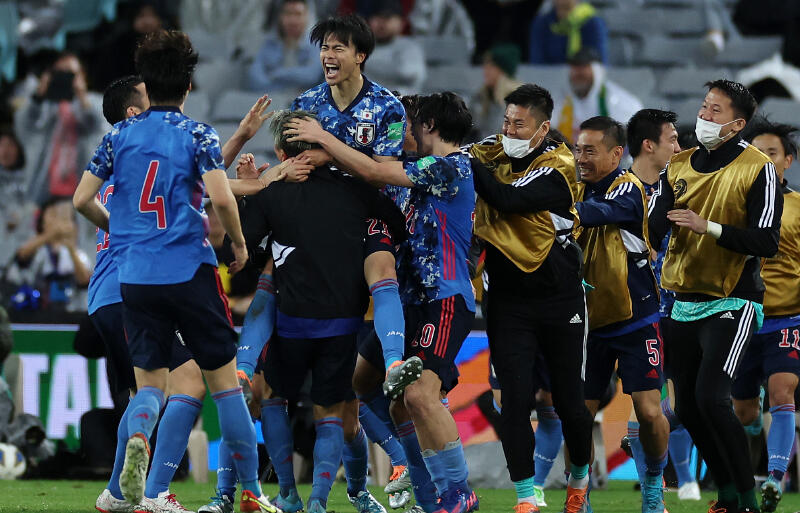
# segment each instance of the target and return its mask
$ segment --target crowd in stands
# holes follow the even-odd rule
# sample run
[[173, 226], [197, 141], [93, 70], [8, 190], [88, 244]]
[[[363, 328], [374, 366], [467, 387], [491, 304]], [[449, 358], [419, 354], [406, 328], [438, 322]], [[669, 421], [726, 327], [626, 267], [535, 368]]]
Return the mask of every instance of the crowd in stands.
[[[186, 107], [187, 115], [213, 124], [223, 140], [237, 128], [235, 122], [259, 94], [270, 94], [274, 108], [286, 108], [296, 95], [321, 81], [318, 49], [307, 40], [312, 24], [332, 14], [356, 12], [366, 18], [376, 37], [377, 46], [365, 68], [366, 77], [402, 94], [452, 90], [467, 99], [475, 120], [473, 140], [498, 131], [502, 122], [505, 95], [523, 82], [537, 82], [552, 91], [555, 102], [552, 125], [573, 140], [582, 121], [598, 114], [624, 121], [642, 107], [668, 108], [678, 113], [680, 125], [694, 125], [697, 101], [708, 74], [695, 74], [698, 68], [714, 69], [713, 76], [730, 76], [746, 84], [783, 121], [800, 113], [800, 5], [780, 0], [387, 0], [179, 0], [50, 0], [0, 1], [0, 213], [0, 303], [22, 309], [54, 307], [70, 309], [85, 288], [94, 255], [94, 229], [85, 222], [59, 210], [64, 198], [72, 195], [92, 149], [108, 129], [101, 112], [101, 92], [114, 78], [134, 73], [133, 52], [143, 35], [162, 28], [180, 28], [189, 34], [201, 57]], [[262, 136], [244, 149], [273, 162], [272, 143]], [[242, 307], [246, 309], [251, 291], [244, 290]]]

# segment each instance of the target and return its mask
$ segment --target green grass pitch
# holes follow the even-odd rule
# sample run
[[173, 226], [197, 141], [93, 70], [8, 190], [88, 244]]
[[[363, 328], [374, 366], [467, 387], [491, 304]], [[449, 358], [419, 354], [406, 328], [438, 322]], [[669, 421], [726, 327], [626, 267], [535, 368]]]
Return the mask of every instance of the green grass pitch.
[[[94, 511], [94, 501], [106, 484], [98, 481], [0, 481], [0, 513], [30, 512], [75, 513], [89, 513]], [[639, 495], [632, 488], [632, 482], [612, 482], [606, 490], [592, 491], [591, 500], [594, 510], [598, 513], [637, 513], [641, 507]], [[171, 489], [186, 507], [193, 511], [207, 502], [207, 498], [213, 493], [213, 481], [208, 484], [198, 484], [188, 481], [173, 483]], [[510, 513], [515, 502], [514, 491], [508, 490], [479, 489], [478, 493], [480, 500], [480, 512], [485, 513]], [[667, 507], [670, 513], [703, 513], [707, 511], [709, 501], [713, 499], [714, 494], [704, 493], [702, 502], [680, 502], [675, 492], [668, 492], [666, 496]], [[336, 482], [330, 497], [328, 510], [340, 513], [350, 513], [355, 511], [347, 501], [345, 484]], [[547, 490], [546, 496], [549, 506], [541, 511], [558, 513], [562, 510], [565, 491], [561, 490]], [[778, 511], [788, 513], [800, 511], [800, 494], [789, 493], [785, 496]], [[372, 488], [373, 493], [386, 505], [386, 497], [379, 488]], [[300, 485], [301, 496], [305, 499], [310, 491], [310, 485]], [[267, 484], [264, 492], [270, 495], [276, 493], [276, 485]]]

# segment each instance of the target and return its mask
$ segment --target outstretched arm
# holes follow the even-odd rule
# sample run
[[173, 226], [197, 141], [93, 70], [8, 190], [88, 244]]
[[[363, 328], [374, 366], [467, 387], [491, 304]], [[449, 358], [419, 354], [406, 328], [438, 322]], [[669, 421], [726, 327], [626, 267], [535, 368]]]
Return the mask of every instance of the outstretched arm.
[[225, 168], [227, 169], [234, 161], [244, 145], [248, 141], [256, 134], [265, 121], [269, 119], [275, 113], [272, 111], [264, 113], [272, 100], [266, 95], [260, 97], [243, 118], [240, 122], [239, 126], [235, 132], [222, 148], [222, 154]]

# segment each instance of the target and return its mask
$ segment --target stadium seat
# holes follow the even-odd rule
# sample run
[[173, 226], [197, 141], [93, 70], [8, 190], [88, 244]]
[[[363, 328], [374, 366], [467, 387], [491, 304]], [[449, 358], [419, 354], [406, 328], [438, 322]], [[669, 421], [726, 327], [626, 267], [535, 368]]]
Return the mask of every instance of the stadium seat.
[[436, 92], [447, 91], [452, 91], [466, 98], [476, 93], [483, 83], [483, 74], [482, 67], [476, 66], [452, 65], [454, 66], [439, 66], [428, 70], [427, 76], [422, 89], [422, 93], [428, 94]]
[[212, 115], [212, 119], [216, 122], [234, 121], [238, 123], [241, 119], [249, 110], [258, 98], [258, 94], [250, 91], [234, 90], [227, 90], [220, 95], [214, 107]]
[[692, 67], [671, 68], [665, 72], [658, 84], [660, 93], [668, 97], [674, 98], [698, 97], [704, 95], [703, 84], [709, 81], [719, 78], [724, 78], [733, 79], [733, 73], [729, 70], [725, 68], [711, 68], [705, 67], [700, 69]]
[[654, 93], [656, 84], [656, 79], [653, 72], [650, 68], [642, 67], [620, 67], [608, 68], [607, 74], [608, 78], [619, 85], [630, 91], [640, 98], [649, 96]]
[[796, 126], [800, 125], [800, 102], [787, 98], [766, 98], [759, 107], [758, 112], [767, 115], [772, 121], [790, 124]]
[[599, 12], [599, 14], [605, 21], [611, 35], [635, 35], [646, 37], [666, 32], [667, 23], [662, 10], [656, 9], [648, 9], [624, 7], [621, 6], [617, 8], [607, 9]]
[[[268, 110], [279, 110], [286, 109], [290, 107], [293, 100], [298, 96], [292, 92], [277, 92], [275, 93], [267, 92], [269, 95], [272, 101]], [[252, 93], [250, 94], [257, 95], [257, 93]], [[255, 102], [255, 96], [253, 100]]]
[[675, 112], [678, 117], [678, 125], [682, 127], [692, 127], [695, 125], [697, 116], [699, 110], [704, 96], [701, 90], [697, 96], [698, 97], [672, 101], [669, 104], [669, 109]]
[[637, 50], [636, 49], [640, 44], [638, 38], [621, 35], [612, 35], [608, 41], [608, 51], [609, 65], [614, 66], [626, 67], [632, 65], [634, 61], [634, 56]]
[[229, 43], [226, 39], [218, 34], [209, 33], [202, 30], [191, 30], [188, 34], [196, 51], [197, 51], [201, 62], [219, 59], [230, 59], [232, 52]]
[[193, 77], [193, 89], [204, 91], [211, 100], [213, 104], [217, 96], [226, 90], [238, 88], [243, 74], [241, 67], [238, 62], [225, 59], [220, 59], [212, 61], [198, 64]]
[[517, 71], [517, 79], [522, 82], [529, 83], [535, 83], [547, 89], [552, 93], [564, 89], [567, 85], [568, 70], [566, 66], [550, 66], [528, 65], [520, 65]]
[[742, 67], [751, 65], [770, 57], [781, 50], [782, 42], [782, 37], [738, 37], [730, 39], [727, 43], [725, 50], [717, 56], [715, 62], [719, 64]]
[[650, 65], [655, 67], [667, 65], [685, 65], [689, 62], [701, 60], [699, 40], [692, 38], [684, 38], [674, 39], [662, 36], [646, 37], [640, 52], [636, 53], [636, 64], [643, 65]]
[[416, 36], [423, 48], [427, 64], [431, 66], [441, 65], [468, 64], [470, 57], [470, 51], [464, 47], [464, 38], [457, 36]]
[[186, 98], [184, 106], [184, 113], [188, 116], [197, 121], [204, 122], [209, 122], [210, 106], [210, 100], [206, 92], [200, 90], [196, 91], [191, 91]]
[[[658, 18], [665, 23], [663, 31], [672, 35], [681, 36], [703, 36], [707, 31], [706, 21], [701, 10], [697, 7], [693, 7], [661, 9]], [[644, 12], [651, 13], [657, 9], [650, 9]]]

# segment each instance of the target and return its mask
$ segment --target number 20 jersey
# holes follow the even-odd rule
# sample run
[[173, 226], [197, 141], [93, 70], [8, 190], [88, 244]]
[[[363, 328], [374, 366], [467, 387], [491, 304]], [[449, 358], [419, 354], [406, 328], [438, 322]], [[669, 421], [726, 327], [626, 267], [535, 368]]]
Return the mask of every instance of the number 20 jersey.
[[110, 252], [119, 270], [119, 283], [156, 285], [181, 283], [191, 280], [200, 264], [206, 263], [216, 266], [217, 260], [208, 239], [208, 220], [202, 205], [204, 193], [203, 173], [224, 168], [218, 136], [212, 127], [195, 121], [182, 114], [176, 107], [154, 107], [141, 114], [117, 123], [104, 138], [88, 165], [88, 171], [104, 180], [114, 177], [113, 210], [110, 216]]

